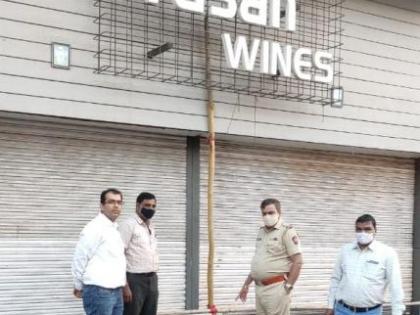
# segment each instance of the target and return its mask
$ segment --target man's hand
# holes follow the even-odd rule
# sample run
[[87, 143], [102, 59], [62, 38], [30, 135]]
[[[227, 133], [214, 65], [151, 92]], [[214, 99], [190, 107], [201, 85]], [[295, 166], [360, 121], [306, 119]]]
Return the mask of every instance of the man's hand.
[[332, 309], [326, 309], [325, 315], [334, 315], [334, 310]]
[[130, 288], [128, 284], [128, 283], [124, 286], [123, 291], [123, 298], [125, 303], [131, 303], [132, 301], [132, 293]]
[[73, 293], [73, 295], [77, 298], [82, 298], [82, 290], [79, 290], [74, 288]]
[[249, 286], [247, 285], [243, 285], [238, 295], [235, 300], [236, 302], [239, 298], [242, 302], [246, 302], [247, 298], [247, 293], [248, 295]]

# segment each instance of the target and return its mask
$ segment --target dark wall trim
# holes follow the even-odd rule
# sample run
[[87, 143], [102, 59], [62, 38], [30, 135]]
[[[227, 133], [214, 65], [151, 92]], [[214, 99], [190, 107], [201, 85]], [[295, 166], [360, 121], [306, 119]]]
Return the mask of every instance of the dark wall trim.
[[[415, 179], [414, 202], [414, 224], [413, 247], [413, 281], [412, 290], [413, 288], [412, 297], [413, 301], [420, 301], [420, 159], [415, 160]], [[420, 314], [420, 308], [418, 307], [414, 310], [413, 314]]]
[[199, 263], [200, 231], [200, 137], [187, 137], [187, 188], [186, 186], [187, 204], [186, 233], [186, 302], [185, 306], [187, 310], [199, 309]]

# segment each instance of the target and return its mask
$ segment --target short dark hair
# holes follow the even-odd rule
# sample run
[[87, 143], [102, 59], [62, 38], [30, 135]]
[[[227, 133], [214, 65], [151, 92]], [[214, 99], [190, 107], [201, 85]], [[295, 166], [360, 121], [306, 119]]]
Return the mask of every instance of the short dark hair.
[[122, 194], [118, 189], [113, 188], [109, 188], [103, 191], [102, 192], [100, 196], [100, 200], [101, 204], [105, 204], [106, 199], [106, 195], [111, 192], [111, 193], [120, 195], [121, 196], [121, 200], [123, 199], [123, 195]]
[[374, 217], [372, 215], [368, 214], [365, 214], [357, 218], [355, 224], [361, 223], [372, 222], [372, 224], [376, 232], [376, 221]]
[[281, 205], [279, 200], [272, 198], [267, 198], [261, 202], [260, 209], [262, 210], [269, 205], [273, 204], [278, 212], [280, 213], [281, 209]]
[[145, 200], [149, 200], [151, 199], [156, 200], [156, 198], [154, 194], [147, 192], [141, 192], [138, 196], [136, 200], [137, 203], [140, 203]]

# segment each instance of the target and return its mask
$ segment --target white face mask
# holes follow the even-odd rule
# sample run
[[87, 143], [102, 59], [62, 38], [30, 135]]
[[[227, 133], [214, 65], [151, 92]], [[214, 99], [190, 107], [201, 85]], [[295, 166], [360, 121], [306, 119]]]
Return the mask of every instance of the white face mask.
[[372, 233], [361, 232], [357, 232], [356, 235], [357, 242], [362, 245], [366, 245], [372, 242], [374, 238], [374, 234]]
[[279, 218], [279, 214], [274, 214], [272, 215], [267, 215], [263, 216], [263, 221], [265, 226], [267, 227], [271, 227], [275, 225], [278, 222]]

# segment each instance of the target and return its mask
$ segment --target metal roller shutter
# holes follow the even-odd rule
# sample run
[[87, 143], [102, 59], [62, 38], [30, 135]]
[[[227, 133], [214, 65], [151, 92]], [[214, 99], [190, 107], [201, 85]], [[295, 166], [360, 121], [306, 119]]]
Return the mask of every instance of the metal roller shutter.
[[155, 218], [161, 258], [160, 279], [160, 310], [171, 309], [180, 310], [184, 308], [185, 282], [186, 153], [185, 138], [162, 136], [117, 130], [3, 120], [0, 124], [0, 212], [2, 216], [0, 224], [0, 313], [5, 315], [34, 314], [82, 314], [81, 302], [72, 297], [72, 280], [70, 272], [71, 261], [75, 243], [83, 226], [96, 215], [99, 209], [99, 194], [104, 188], [115, 187], [122, 190], [125, 200], [124, 215], [134, 213], [136, 194], [144, 190], [156, 193], [158, 200], [158, 211]]
[[[241, 303], [234, 300], [249, 270], [254, 249], [256, 233], [260, 222], [259, 204], [262, 199], [275, 196], [281, 200], [286, 222], [294, 225], [299, 233], [303, 247], [305, 264], [294, 293], [293, 307], [326, 307], [327, 293], [332, 268], [341, 245], [354, 239], [354, 222], [357, 216], [367, 212], [375, 216], [378, 222], [378, 239], [392, 246], [398, 251], [401, 263], [406, 301], [411, 299], [413, 202], [414, 182], [414, 161], [409, 159], [315, 151], [293, 150], [270, 146], [251, 146], [219, 142], [217, 148], [215, 195], [215, 230], [216, 243], [215, 266], [215, 301], [219, 306], [240, 307]], [[201, 256], [200, 305], [205, 308], [207, 292], [206, 285], [207, 231], [204, 227], [201, 232]], [[206, 227], [207, 150], [203, 142], [201, 162], [202, 168], [201, 200], [202, 204], [202, 226]], [[254, 302], [254, 292], [250, 292], [248, 305], [252, 306]]]

